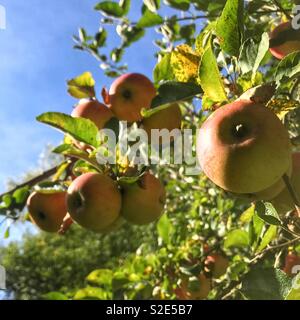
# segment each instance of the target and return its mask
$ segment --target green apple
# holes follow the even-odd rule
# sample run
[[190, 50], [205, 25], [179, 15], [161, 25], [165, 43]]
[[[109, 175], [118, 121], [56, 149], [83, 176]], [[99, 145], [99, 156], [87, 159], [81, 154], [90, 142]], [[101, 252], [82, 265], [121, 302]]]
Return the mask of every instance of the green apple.
[[197, 155], [200, 165], [207, 176], [217, 185], [225, 190], [230, 192], [243, 194], [256, 193], [265, 190], [275, 184], [283, 175], [287, 173], [291, 165], [291, 146], [288, 132], [277, 116], [269, 109], [263, 105], [246, 100], [239, 100], [224, 106], [216, 110], [203, 124], [199, 131], [197, 139]]

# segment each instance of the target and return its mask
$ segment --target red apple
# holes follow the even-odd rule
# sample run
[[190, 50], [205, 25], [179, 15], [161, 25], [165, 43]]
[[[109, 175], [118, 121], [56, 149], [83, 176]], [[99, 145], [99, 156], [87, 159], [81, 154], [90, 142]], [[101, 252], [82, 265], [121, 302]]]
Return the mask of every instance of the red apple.
[[95, 173], [86, 173], [75, 179], [68, 189], [67, 202], [68, 210], [73, 220], [83, 227], [96, 232], [100, 232], [104, 231], [114, 223], [119, 217], [121, 208], [121, 196], [116, 182], [106, 175]]
[[152, 82], [148, 78], [141, 74], [135, 73], [128, 73], [117, 78], [110, 87], [109, 94], [107, 98], [107, 102], [109, 106], [117, 118], [120, 120], [131, 122], [139, 121], [142, 119], [141, 112], [141, 108], [150, 108], [152, 100], [156, 94], [156, 90]]
[[[300, 51], [300, 29], [296, 30], [292, 28], [291, 22], [286, 22], [279, 25], [271, 32], [270, 37], [270, 51], [274, 57], [279, 58], [277, 59], [282, 59], [289, 54], [296, 51]], [[293, 40], [289, 40], [286, 38], [293, 35]]]
[[56, 232], [59, 230], [64, 218], [67, 213], [66, 198], [66, 192], [45, 193], [37, 192], [33, 192], [30, 196], [27, 201], [27, 205], [29, 212], [31, 220], [42, 230], [48, 232]]
[[256, 193], [264, 190], [275, 184], [283, 175], [287, 173], [291, 165], [291, 146], [288, 132], [279, 119], [272, 111], [263, 105], [246, 100], [239, 100], [222, 107], [218, 109], [205, 121], [200, 130], [197, 139], [197, 154], [199, 162], [205, 174], [218, 186], [230, 192], [243, 194]]

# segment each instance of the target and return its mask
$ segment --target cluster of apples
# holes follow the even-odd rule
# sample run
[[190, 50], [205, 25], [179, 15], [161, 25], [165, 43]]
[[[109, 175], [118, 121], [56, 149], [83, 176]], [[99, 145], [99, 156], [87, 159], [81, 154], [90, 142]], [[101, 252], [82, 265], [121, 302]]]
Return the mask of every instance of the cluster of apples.
[[[30, 216], [34, 223], [45, 231], [52, 232], [63, 231], [74, 221], [83, 227], [96, 232], [106, 232], [116, 229], [125, 220], [138, 225], [147, 224], [159, 218], [163, 211], [165, 200], [165, 190], [163, 185], [151, 172], [146, 172], [137, 182], [120, 186], [117, 181], [107, 174], [88, 172], [74, 179], [66, 192], [33, 192], [28, 199], [27, 204]], [[180, 129], [182, 116], [179, 105], [175, 104], [144, 119], [141, 114], [142, 108], [150, 109], [152, 100], [156, 94], [156, 90], [152, 82], [142, 74], [130, 73], [121, 76], [115, 80], [108, 91], [104, 90], [102, 94], [106, 105], [93, 98], [88, 101], [80, 102], [74, 109], [71, 115], [88, 119], [94, 122], [100, 131], [111, 118], [116, 117], [119, 121], [136, 122], [150, 135], [152, 129], [165, 129], [172, 130], [176, 128]], [[73, 141], [76, 146], [87, 151], [87, 146], [83, 145], [77, 141]]]
[[[202, 272], [198, 275], [194, 285], [189, 285], [189, 282], [187, 278], [182, 279], [180, 284], [175, 290], [176, 297], [180, 300], [199, 300], [206, 299], [212, 289], [212, 283], [211, 278], [218, 279], [224, 275], [227, 271], [229, 265], [229, 261], [223, 254], [215, 252], [211, 252], [206, 258], [204, 262], [204, 272]], [[204, 246], [204, 252], [209, 250], [208, 246]]]
[[269, 109], [265, 105], [248, 100], [238, 100], [216, 110], [201, 126], [197, 140], [197, 153], [200, 164], [205, 174], [218, 186], [234, 195], [254, 201], [263, 200], [271, 202], [280, 215], [294, 209], [295, 204], [283, 180], [284, 175], [290, 178], [291, 184], [296, 194], [300, 196], [300, 154], [291, 152], [291, 145], [288, 132], [277, 116]]

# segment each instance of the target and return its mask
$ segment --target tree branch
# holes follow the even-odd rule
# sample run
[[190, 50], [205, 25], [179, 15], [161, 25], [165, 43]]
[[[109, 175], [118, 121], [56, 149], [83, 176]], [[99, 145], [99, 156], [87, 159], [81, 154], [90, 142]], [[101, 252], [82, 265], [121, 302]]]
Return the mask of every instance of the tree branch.
[[280, 11], [286, 15], [286, 17], [287, 17], [291, 20], [292, 18], [288, 11], [289, 10], [284, 9], [281, 4], [278, 0], [273, 0], [273, 3], [278, 7]]
[[4, 193], [0, 195], [0, 200], [3, 196], [12, 194], [17, 190], [26, 186], [27, 186], [31, 187], [40, 182], [50, 177], [56, 173], [61, 164], [60, 164], [44, 172], [38, 176], [28, 181], [18, 185], [9, 191]]

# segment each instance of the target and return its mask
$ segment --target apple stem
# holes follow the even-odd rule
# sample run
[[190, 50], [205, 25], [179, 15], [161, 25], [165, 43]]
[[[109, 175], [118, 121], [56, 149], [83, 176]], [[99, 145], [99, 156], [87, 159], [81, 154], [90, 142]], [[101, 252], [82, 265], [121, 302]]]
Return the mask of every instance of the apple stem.
[[300, 214], [300, 204], [299, 199], [290, 181], [290, 179], [287, 174], [284, 174], [283, 177], [282, 177], [286, 187], [295, 205], [296, 210], [298, 214], [299, 216]]

